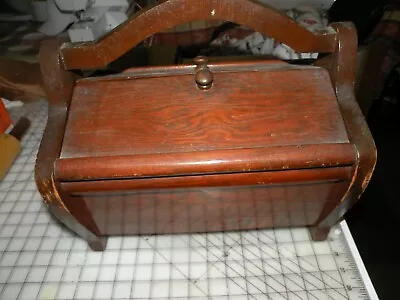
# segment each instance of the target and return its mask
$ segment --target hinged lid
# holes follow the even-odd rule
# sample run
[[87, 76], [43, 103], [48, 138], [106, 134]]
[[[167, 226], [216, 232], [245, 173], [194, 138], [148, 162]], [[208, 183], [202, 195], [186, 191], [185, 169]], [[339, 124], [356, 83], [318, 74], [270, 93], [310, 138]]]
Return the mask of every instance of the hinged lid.
[[[217, 163], [212, 164], [211, 160], [230, 162], [239, 161], [255, 166], [254, 161], [263, 156], [262, 163], [258, 162], [258, 169], [269, 160], [273, 161], [280, 152], [277, 147], [284, 147], [289, 155], [275, 161], [275, 168], [281, 169], [331, 165], [351, 164], [354, 160], [354, 150], [349, 142], [329, 75], [325, 69], [307, 66], [295, 66], [280, 62], [249, 62], [240, 64], [219, 64], [209, 66], [213, 79], [211, 87], [204, 90], [199, 88], [194, 76], [196, 66], [188, 66], [140, 69], [132, 73], [125, 73], [116, 77], [84, 79], [77, 82], [71, 103], [61, 154], [64, 170], [77, 159], [80, 163], [76, 172], [83, 174], [82, 161], [91, 161], [91, 167], [112, 163], [114, 170], [110, 175], [127, 177], [143, 175], [133, 169], [120, 174], [117, 169], [125, 169], [123, 161], [145, 161], [151, 170], [148, 176], [182, 174], [172, 167], [183, 157], [187, 166], [192, 160], [192, 167], [183, 173], [202, 173], [204, 165], [211, 164], [206, 172], [222, 172], [227, 169], [217, 167]], [[239, 172], [239, 165], [231, 164], [228, 172]], [[59, 168], [57, 175], [73, 180], [73, 176], [64, 176]], [[169, 169], [163, 169], [162, 162], [168, 161]], [[296, 165], [288, 166], [296, 160]], [[97, 176], [92, 172], [91, 178]]]

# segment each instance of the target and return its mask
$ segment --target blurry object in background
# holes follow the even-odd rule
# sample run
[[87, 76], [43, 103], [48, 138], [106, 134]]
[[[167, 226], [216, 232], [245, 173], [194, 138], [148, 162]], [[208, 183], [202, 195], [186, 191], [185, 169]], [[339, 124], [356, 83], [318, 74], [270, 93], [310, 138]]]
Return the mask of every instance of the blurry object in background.
[[30, 0], [5, 0], [6, 3], [15, 10], [20, 13], [25, 14], [30, 14], [31, 12]]
[[[232, 47], [244, 53], [255, 55], [271, 55], [277, 58], [286, 60], [299, 59], [316, 59], [318, 55], [317, 53], [297, 53], [292, 49], [286, 45], [270, 37], [264, 35], [258, 32], [251, 31], [247, 36], [235, 36], [234, 32], [235, 28], [240, 26], [235, 24], [226, 30], [222, 32], [212, 41], [211, 46], [217, 46]], [[292, 9], [286, 11], [286, 15], [302, 26], [313, 32], [323, 31], [327, 29], [327, 20], [322, 13], [315, 6], [309, 5], [300, 5]], [[226, 26], [226, 22], [225, 24], [221, 26]]]
[[39, 64], [34, 64], [8, 58], [0, 58], [0, 96], [10, 100], [33, 101], [45, 98], [45, 94]]
[[20, 151], [20, 141], [22, 137], [29, 127], [30, 121], [24, 117], [19, 120], [14, 127], [9, 113], [3, 102], [3, 101], [0, 97], [0, 180], [2, 180], [7, 171], [12, 164], [15, 159], [18, 155]]
[[31, 11], [33, 19], [33, 20], [41, 22], [44, 22], [48, 20], [47, 5], [47, 1], [45, 0], [31, 0]]
[[12, 122], [12, 121], [7, 109], [4, 104], [2, 99], [0, 97], [0, 134], [2, 134], [11, 130]]
[[[17, 10], [19, 1], [12, 1], [14, 0], [4, 1], [0, 0], [0, 22], [6, 22], [25, 21], [32, 20], [32, 17], [30, 9], [29, 5], [27, 10], [23, 9], [22, 10], [18, 9]], [[28, 5], [31, 0], [26, 0], [24, 1], [19, 2], [21, 3], [25, 3], [25, 1]], [[14, 4], [18, 5], [14, 7]]]
[[[64, 10], [64, 8], [57, 5], [56, 0], [47, 0], [46, 4], [47, 16], [47, 20], [38, 30], [39, 32], [50, 36], [54, 36], [59, 34], [65, 30], [70, 24], [78, 20], [77, 16], [75, 15], [75, 11]], [[59, 1], [62, 2], [69, 2], [73, 3], [76, 1]], [[83, 3], [88, 1], [82, 0]], [[83, 9], [85, 6], [79, 8]]]
[[[390, 72], [385, 82], [380, 96], [374, 104], [369, 115], [369, 122], [374, 124], [378, 124], [388, 116], [400, 116], [400, 64]], [[397, 120], [397, 124], [399, 124], [398, 117]]]
[[3, 133], [5, 134], [0, 134], [0, 180], [2, 180], [10, 167], [18, 155], [20, 151], [20, 141], [23, 136], [26, 132], [30, 125], [30, 121], [26, 118], [22, 117], [16, 124], [10, 132], [9, 134]]
[[371, 109], [373, 102], [378, 98], [381, 91], [381, 87], [384, 81], [382, 75], [381, 69], [384, 64], [389, 45], [386, 41], [377, 40], [367, 45], [360, 46], [358, 52], [358, 61], [356, 73], [357, 74], [355, 88], [356, 98], [365, 117], [367, 117]]
[[336, 0], [328, 11], [328, 16], [329, 22], [350, 21], [354, 23], [357, 29], [358, 34], [358, 38], [359, 44], [362, 44], [369, 34], [373, 31], [375, 27], [378, 23], [383, 13], [385, 5], [388, 3], [388, 0], [356, 0], [352, 1], [344, 0]]
[[86, 0], [47, 0], [47, 13], [48, 21], [39, 28], [39, 32], [52, 36], [57, 35], [69, 27], [68, 32], [71, 42], [79, 42], [92, 41], [97, 39], [116, 27], [127, 19], [129, 15], [133, 10], [134, 6], [131, 0], [96, 0], [92, 1]]
[[365, 42], [370, 49], [367, 58], [357, 93], [357, 97], [365, 115], [367, 116], [371, 106], [381, 98], [382, 92], [390, 73], [400, 64], [400, 0], [391, 0], [385, 7], [381, 18], [373, 30], [365, 40]]
[[[44, 40], [54, 39], [54, 37], [37, 32], [38, 29], [42, 23], [31, 21], [14, 21], [12, 22], [0, 22], [0, 57], [7, 58], [33, 63], [38, 63], [38, 56], [40, 45]], [[64, 33], [58, 36], [58, 38], [64, 37], [64, 41], [68, 41], [68, 33]]]

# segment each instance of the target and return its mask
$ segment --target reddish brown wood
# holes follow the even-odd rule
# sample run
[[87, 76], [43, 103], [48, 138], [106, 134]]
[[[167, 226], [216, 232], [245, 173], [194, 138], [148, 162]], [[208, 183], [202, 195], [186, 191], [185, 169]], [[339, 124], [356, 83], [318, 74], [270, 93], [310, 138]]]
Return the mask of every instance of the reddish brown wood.
[[321, 168], [336, 166], [352, 166], [355, 161], [355, 150], [352, 144], [323, 144], [319, 145], [308, 145], [273, 147], [263, 148], [197, 152], [195, 156], [192, 152], [142, 155], [89, 157], [60, 159], [55, 162], [55, 177], [60, 181], [70, 181], [99, 179], [99, 173], [104, 178], [133, 178], [186, 175], [191, 174], [207, 174], [239, 172], [272, 171], [286, 169], [298, 169]]
[[236, 185], [264, 185], [288, 183], [295, 183], [321, 181], [350, 180], [352, 174], [351, 167], [338, 167], [334, 168], [314, 169], [267, 172], [241, 173], [206, 175], [169, 177], [151, 178], [118, 180], [114, 179], [89, 181], [62, 182], [61, 185], [64, 191], [71, 193], [79, 193], [87, 191], [96, 192], [111, 192], [123, 190], [152, 189], [184, 188], [193, 187], [238, 186]]
[[[263, 28], [275, 20], [288, 27], [271, 31], [300, 47], [307, 45], [312, 49], [335, 50], [332, 54], [318, 61], [319, 67], [292, 66], [280, 63], [260, 63], [217, 64], [208, 67], [213, 74], [213, 84], [209, 90], [200, 91], [194, 79], [197, 70], [193, 65], [132, 70], [116, 76], [76, 80], [71, 74], [61, 69], [56, 44], [44, 47], [41, 56], [44, 81], [50, 102], [49, 119], [38, 156], [36, 175], [38, 187], [50, 209], [63, 223], [89, 241], [94, 249], [103, 249], [102, 236], [117, 234], [184, 232], [246, 229], [282, 226], [309, 226], [314, 239], [325, 238], [331, 226], [339, 220], [360, 195], [370, 178], [376, 159], [375, 147], [365, 122], [353, 96], [353, 88], [356, 39], [353, 28], [345, 24], [333, 24], [337, 33], [324, 36], [307, 33], [303, 37], [292, 33], [305, 31], [271, 10], [261, 18], [255, 18], [256, 14], [267, 11], [254, 3], [232, 0], [232, 12], [224, 7], [228, 20], [235, 13], [240, 15], [236, 21], [254, 19], [249, 23]], [[159, 20], [138, 34], [129, 28], [134, 24], [144, 26], [141, 22], [170, 6], [172, 12], [180, 12], [182, 0], [169, 0], [137, 17], [139, 21], [130, 21], [97, 44], [61, 50], [67, 66], [79, 65], [78, 56], [84, 67], [104, 64], [121, 54], [143, 37], [161, 27]], [[212, 8], [219, 17], [222, 1], [208, 0], [197, 9], [187, 8], [189, 17], [202, 16]], [[184, 20], [186, 16], [165, 17], [165, 25]], [[238, 13], [240, 3], [248, 14]], [[131, 39], [123, 42], [122, 37]]]
[[[96, 82], [79, 82], [75, 88], [61, 154], [61, 158], [91, 157], [100, 156], [223, 150], [245, 148], [253, 148], [288, 145], [348, 143], [347, 136], [328, 74], [322, 69], [306, 67], [290, 70], [286, 72], [276, 69], [263, 72], [247, 72], [215, 73], [213, 87], [206, 91], [199, 90], [192, 75], [168, 76], [125, 80]], [[108, 95], [112, 95], [112, 104]]]
[[[88, 82], [97, 82], [121, 80], [144, 78], [162, 77], [166, 76], [195, 74], [196, 66], [194, 62], [190, 65], [186, 64], [162, 66], [157, 66], [128, 68], [120, 73], [101, 77], [91, 77], [83, 78], [76, 80], [80, 84], [85, 84]], [[217, 73], [226, 72], [230, 72], [249, 71], [253, 72], [257, 71], [290, 70], [306, 69], [307, 68], [311, 69], [314, 67], [305, 65], [299, 66], [278, 60], [264, 60], [236, 61], [212, 62], [207, 63], [208, 68], [213, 72]]]
[[85, 69], [100, 68], [105, 66], [119, 57], [149, 36], [168, 28], [191, 21], [200, 20], [223, 20], [238, 23], [275, 38], [300, 52], [330, 52], [334, 50], [335, 40], [335, 35], [334, 31], [319, 33], [313, 33], [302, 27], [282, 13], [275, 10], [271, 7], [254, 0], [166, 0], [160, 2], [156, 5], [145, 9], [136, 14], [122, 26], [120, 26], [97, 42], [74, 45], [65, 44], [60, 51], [65, 69]]
[[336, 49], [334, 53], [316, 63], [322, 66], [329, 70], [343, 118], [345, 122], [347, 132], [349, 136], [350, 142], [354, 144], [357, 150], [357, 162], [354, 168], [354, 176], [348, 191], [338, 206], [320, 225], [322, 227], [330, 227], [340, 219], [357, 201], [362, 194], [369, 182], [375, 167], [377, 155], [374, 141], [362, 112], [357, 102], [354, 97], [354, 90], [356, 63], [357, 43], [357, 35], [355, 27], [350, 23], [338, 23], [332, 25], [338, 34]]
[[101, 251], [105, 248], [106, 240], [98, 237], [99, 232], [91, 217], [85, 207], [85, 202], [75, 202], [67, 206], [65, 202], [68, 196], [61, 191], [58, 182], [53, 179], [54, 161], [59, 157], [64, 133], [67, 114], [74, 86], [75, 80], [74, 76], [70, 73], [65, 71], [60, 68], [60, 62], [57, 53], [60, 43], [58, 40], [44, 42], [40, 52], [40, 58], [42, 74], [49, 103], [48, 120], [36, 161], [35, 178], [38, 189], [51, 213], [66, 226], [87, 240], [92, 249]]
[[131, 180], [83, 181], [62, 183], [62, 190], [71, 195], [68, 201], [80, 201], [84, 200], [102, 234], [141, 234], [238, 230], [255, 228], [299, 226], [309, 225], [315, 227], [318, 222], [334, 209], [337, 204], [336, 200], [341, 198], [347, 189], [352, 173], [351, 167], [337, 168], [232, 174], [216, 175], [171, 177]]
[[72, 202], [83, 198], [100, 231], [103, 235], [122, 234], [138, 234], [204, 232], [228, 230], [242, 230], [258, 228], [300, 226], [308, 225], [313, 226], [319, 220], [321, 212], [326, 207], [332, 210], [335, 206], [336, 200], [342, 196], [346, 190], [348, 183], [344, 181], [328, 182], [321, 182], [312, 183], [250, 186], [236, 186], [205, 188], [198, 187], [186, 188], [170, 188], [166, 190], [153, 189], [128, 191], [110, 194], [85, 192], [75, 194], [70, 198]]

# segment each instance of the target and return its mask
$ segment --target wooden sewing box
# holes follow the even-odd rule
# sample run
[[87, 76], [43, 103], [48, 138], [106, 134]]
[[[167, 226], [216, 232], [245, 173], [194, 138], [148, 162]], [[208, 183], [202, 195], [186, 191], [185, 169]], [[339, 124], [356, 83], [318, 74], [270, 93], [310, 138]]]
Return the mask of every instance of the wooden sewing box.
[[[165, 0], [140, 12], [96, 42], [72, 44], [49, 41], [43, 44], [40, 55], [41, 67], [49, 103], [48, 120], [37, 158], [35, 175], [38, 188], [51, 213], [69, 228], [87, 240], [92, 250], [104, 250], [107, 236], [114, 235], [162, 234], [225, 231], [298, 226], [308, 226], [314, 240], [325, 239], [331, 227], [336, 224], [357, 200], [367, 185], [375, 166], [376, 152], [372, 137], [353, 94], [357, 44], [356, 32], [351, 23], [332, 23], [325, 32], [312, 33], [270, 7], [251, 0]], [[115, 75], [79, 77], [74, 70], [88, 70], [101, 69], [156, 32], [193, 20], [226, 20], [247, 26], [282, 42], [299, 52], [319, 52], [319, 58], [310, 65], [301, 65], [280, 61], [252, 61], [209, 63], [206, 57], [197, 57], [192, 64], [168, 66], [132, 68]]]

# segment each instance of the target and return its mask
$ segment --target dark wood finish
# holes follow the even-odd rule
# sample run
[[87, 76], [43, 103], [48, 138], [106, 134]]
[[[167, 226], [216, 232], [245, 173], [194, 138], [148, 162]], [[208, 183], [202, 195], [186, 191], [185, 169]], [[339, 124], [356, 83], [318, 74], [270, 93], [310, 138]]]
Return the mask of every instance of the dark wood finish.
[[[279, 69], [262, 72], [247, 72], [215, 73], [213, 87], [206, 91], [199, 90], [192, 75], [169, 76], [111, 81], [104, 81], [100, 84], [92, 81], [78, 82], [73, 95], [68, 123], [66, 127], [61, 156], [67, 158], [140, 154], [204, 151], [267, 147], [271, 146], [340, 143], [349, 143], [328, 74], [325, 70], [316, 68], [299, 68], [280, 73]], [[113, 103], [111, 104], [109, 95], [112, 95]]]
[[352, 166], [355, 162], [355, 150], [352, 144], [323, 144], [319, 145], [306, 145], [245, 149], [196, 152], [195, 157], [192, 152], [180, 153], [153, 154], [145, 155], [89, 157], [58, 159], [55, 164], [55, 177], [60, 181], [70, 181], [99, 179], [99, 174], [104, 178], [134, 178], [187, 175], [192, 174], [209, 174], [238, 172], [273, 171], [285, 169], [300, 169], [321, 168], [343, 166]]
[[354, 96], [355, 73], [356, 67], [357, 39], [356, 30], [351, 23], [337, 23], [332, 25], [338, 34], [336, 49], [334, 53], [318, 61], [317, 64], [326, 68], [330, 73], [335, 90], [337, 99], [346, 127], [347, 132], [351, 143], [354, 144], [357, 150], [357, 162], [354, 168], [354, 176], [348, 191], [338, 206], [321, 224], [322, 227], [330, 227], [338, 221], [357, 201], [364, 191], [370, 180], [375, 167], [377, 156], [375, 144], [362, 112]]
[[[58, 42], [45, 45], [41, 53], [41, 65], [50, 105], [48, 122], [38, 156], [36, 174], [38, 188], [50, 209], [63, 223], [89, 241], [92, 249], [104, 249], [103, 237], [110, 234], [162, 233], [231, 230], [286, 226], [309, 226], [313, 239], [324, 239], [331, 226], [336, 223], [358, 198], [368, 183], [377, 157], [373, 141], [353, 94], [356, 40], [354, 28], [347, 24], [333, 24], [328, 34], [312, 34], [268, 7], [258, 6], [252, 1], [204, 1], [196, 6], [192, 0], [169, 0], [136, 16], [97, 43], [72, 46], [63, 45], [58, 56]], [[208, 90], [198, 89], [194, 74], [200, 70], [194, 65], [135, 69], [110, 77], [78, 79], [61, 68], [61, 59], [65, 68], [88, 68], [107, 64], [154, 31], [185, 21], [204, 17], [212, 12], [213, 16], [239, 22], [269, 34], [302, 51], [334, 52], [318, 61], [316, 66], [293, 66], [283, 63], [250, 62], [217, 64], [202, 66], [212, 73], [213, 82]], [[153, 27], [146, 24], [155, 14], [158, 18]], [[169, 11], [164, 19], [156, 14]]]
[[352, 167], [333, 168], [228, 174], [218, 175], [208, 175], [117, 180], [63, 182], [61, 186], [64, 192], [70, 195], [68, 201], [80, 201], [84, 200], [102, 235], [119, 234], [143, 234], [195, 232], [229, 230], [241, 230], [255, 228], [299, 226], [314, 226], [337, 206], [336, 200], [342, 198], [347, 189], [352, 175]]
[[[162, 77], [166, 76], [195, 74], [196, 66], [194, 62], [190, 62], [193, 64], [185, 64], [175, 65], [143, 67], [128, 68], [119, 73], [106, 76], [81, 78], [77, 80], [78, 84], [85, 84], [88, 82], [97, 82], [121, 80], [144, 78]], [[244, 61], [238, 61], [210, 62], [207, 66], [213, 73], [230, 72], [236, 72], [249, 71], [253, 72], [258, 71], [271, 71], [279, 69], [281, 71], [287, 70], [310, 69], [314, 69], [316, 67], [304, 65], [299, 66], [278, 60], [267, 60], [263, 59]], [[226, 57], [228, 60], [230, 57]]]
[[39, 150], [36, 162], [35, 174], [35, 178], [38, 189], [51, 213], [66, 226], [87, 240], [92, 249], [100, 251], [104, 249], [106, 245], [106, 239], [98, 237], [99, 231], [85, 208], [84, 202], [75, 202], [68, 206], [64, 203], [68, 196], [62, 192], [59, 187], [59, 183], [55, 181], [53, 175], [54, 169], [54, 161], [59, 157], [65, 129], [65, 125], [70, 102], [75, 82], [75, 78], [72, 74], [61, 69], [59, 57], [57, 53], [61, 43], [57, 40], [44, 42], [41, 48], [40, 55], [41, 68], [46, 91], [49, 103], [48, 120]]
[[349, 182], [336, 180], [296, 184], [233, 186], [206, 188], [199, 187], [138, 190], [122, 191], [110, 194], [85, 192], [73, 194], [71, 201], [84, 200], [102, 235], [123, 234], [151, 234], [199, 232], [242, 230], [258, 228], [300, 226], [314, 226], [323, 217], [324, 209], [333, 209], [336, 204], [336, 200], [344, 195]]
[[129, 20], [96, 42], [82, 43], [76, 45], [64, 44], [60, 51], [65, 69], [88, 69], [104, 67], [128, 51], [149, 36], [168, 28], [191, 21], [200, 20], [224, 20], [247, 26], [257, 31], [273, 37], [300, 52], [330, 52], [334, 50], [335, 40], [335, 35], [334, 31], [319, 33], [313, 33], [302, 27], [293, 20], [269, 6], [258, 1], [252, 0], [164, 0], [153, 6], [140, 11]]
[[245, 185], [264, 185], [288, 183], [312, 182], [316, 181], [351, 180], [351, 167], [339, 167], [337, 168], [311, 169], [307, 170], [293, 170], [269, 172], [239, 173], [189, 176], [184, 176], [152, 178], [117, 180], [113, 179], [90, 181], [62, 182], [61, 185], [64, 191], [68, 193], [77, 193], [85, 191], [96, 192], [108, 192], [126, 190], [149, 189], [186, 188], [193, 186], [198, 187], [232, 186]]

